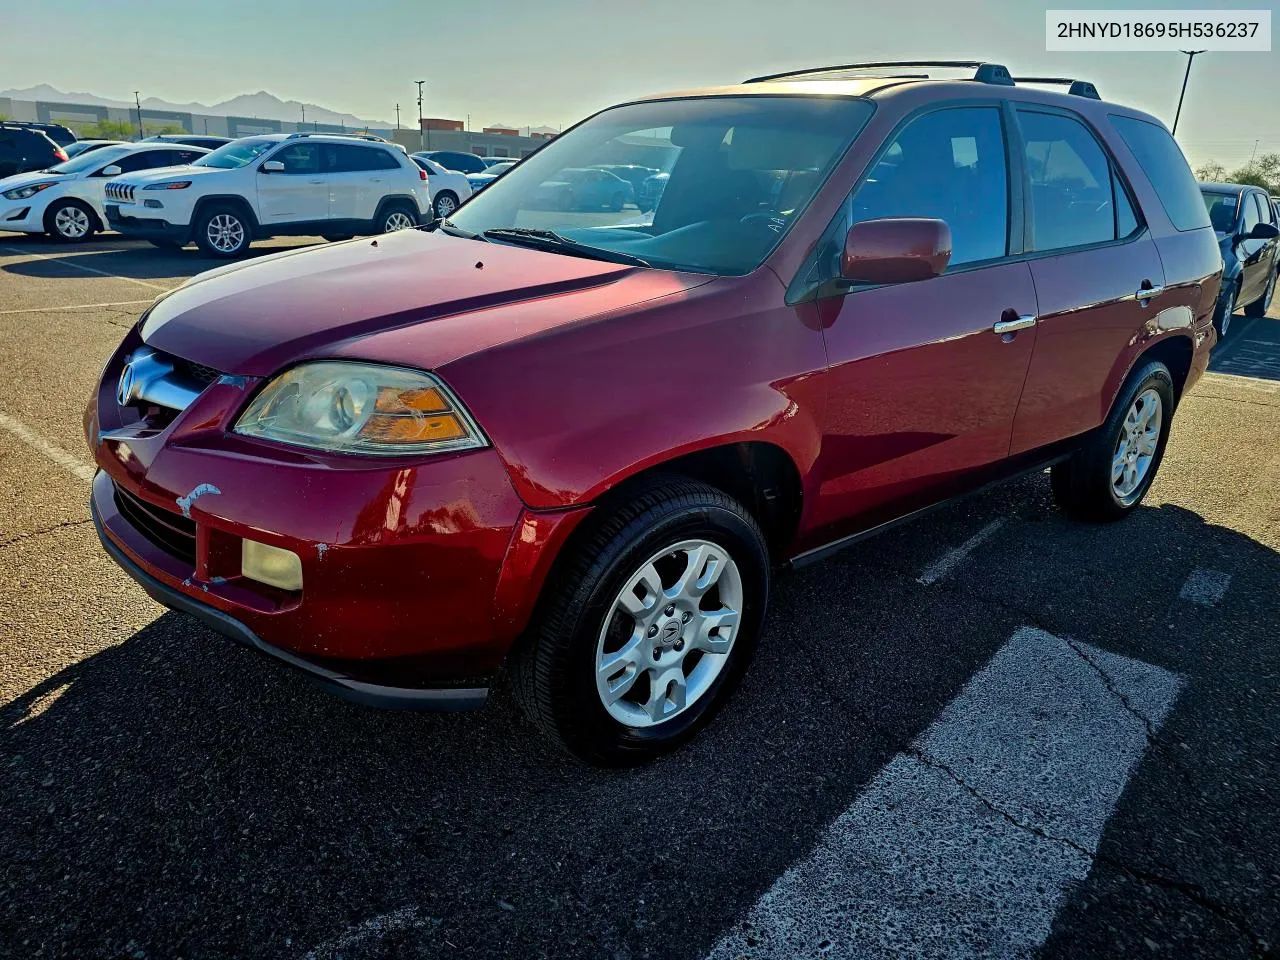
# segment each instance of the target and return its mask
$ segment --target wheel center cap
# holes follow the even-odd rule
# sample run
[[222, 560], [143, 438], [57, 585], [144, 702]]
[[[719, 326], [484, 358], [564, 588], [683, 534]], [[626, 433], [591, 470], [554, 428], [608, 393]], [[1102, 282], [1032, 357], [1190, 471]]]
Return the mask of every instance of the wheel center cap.
[[672, 646], [680, 639], [682, 631], [682, 622], [678, 619], [669, 619], [661, 626], [658, 637], [658, 642], [661, 646], [666, 647]]

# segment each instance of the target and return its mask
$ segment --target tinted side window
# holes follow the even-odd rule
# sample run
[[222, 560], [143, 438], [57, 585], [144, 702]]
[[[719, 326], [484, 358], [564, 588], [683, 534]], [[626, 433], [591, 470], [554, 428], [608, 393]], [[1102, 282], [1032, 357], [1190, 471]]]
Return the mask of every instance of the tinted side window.
[[399, 169], [400, 166], [396, 159], [389, 150], [381, 148], [372, 148], [367, 150], [371, 155], [371, 169], [380, 170], [386, 170]]
[[1129, 235], [1136, 226], [1136, 219], [1123, 187], [1114, 175], [1109, 159], [1095, 137], [1082, 122], [1066, 116], [1019, 109], [1018, 114], [1025, 144], [1025, 156], [1032, 211], [1033, 250], [1045, 251], [1104, 242]]
[[1260, 220], [1258, 205], [1253, 198], [1257, 196], [1255, 195], [1247, 195], [1243, 198], [1244, 202], [1243, 207], [1243, 221], [1240, 232], [1246, 236]]
[[1008, 215], [1008, 177], [1000, 111], [987, 106], [938, 110], [914, 120], [899, 133], [852, 198], [852, 222], [889, 217], [925, 217], [945, 220], [951, 228], [953, 244], [952, 266], [1004, 256], [1007, 251]]
[[1269, 223], [1274, 223], [1270, 202], [1263, 194], [1255, 193], [1253, 198], [1258, 207], [1259, 216], [1260, 222]]
[[1153, 186], [1170, 221], [1180, 232], [1209, 226], [1208, 215], [1200, 196], [1198, 186], [1184, 156], [1170, 134], [1162, 126], [1136, 119], [1112, 115], [1112, 122], [1135, 157]]
[[277, 160], [284, 164], [284, 174], [311, 174], [318, 173], [320, 169], [319, 158], [319, 146], [315, 144], [291, 144], [273, 155], [270, 159]]
[[373, 168], [370, 165], [370, 154], [373, 152], [365, 148], [342, 144], [325, 145], [324, 150], [326, 160], [325, 169], [329, 172], [340, 173], [366, 171]]

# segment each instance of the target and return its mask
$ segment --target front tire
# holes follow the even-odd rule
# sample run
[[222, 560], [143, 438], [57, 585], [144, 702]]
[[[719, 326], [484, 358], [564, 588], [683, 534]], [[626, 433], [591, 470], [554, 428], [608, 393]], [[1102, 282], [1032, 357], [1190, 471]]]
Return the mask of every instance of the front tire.
[[215, 205], [206, 209], [198, 219], [195, 230], [195, 240], [202, 254], [209, 257], [228, 259], [244, 255], [248, 251], [252, 238], [252, 229], [242, 210], [230, 205]]
[[446, 190], [437, 194], [433, 202], [433, 211], [436, 218], [441, 219], [448, 218], [458, 209], [459, 203], [457, 195], [451, 191]]
[[1151, 361], [1144, 364], [1126, 381], [1105, 423], [1087, 443], [1067, 460], [1054, 465], [1051, 471], [1051, 487], [1056, 500], [1068, 515], [1078, 519], [1107, 522], [1124, 518], [1141, 503], [1156, 476], [1168, 438], [1175, 401], [1173, 381], [1169, 370], [1162, 362]]
[[1277, 281], [1277, 273], [1273, 271], [1268, 284], [1262, 296], [1244, 308], [1245, 315], [1250, 318], [1260, 318], [1265, 316], [1272, 303]]
[[769, 595], [769, 556], [760, 527], [742, 505], [715, 488], [683, 478], [668, 478], [640, 490], [633, 499], [585, 529], [559, 565], [528, 636], [513, 655], [512, 682], [524, 712], [553, 741], [586, 762], [613, 767], [640, 764], [685, 743], [710, 722], [740, 680], [752, 657]]
[[44, 224], [48, 235], [55, 240], [68, 243], [79, 243], [89, 239], [98, 228], [96, 215], [88, 205], [73, 199], [55, 201], [45, 213]]
[[1218, 312], [1214, 319], [1214, 324], [1217, 329], [1220, 341], [1226, 339], [1235, 311], [1240, 288], [1238, 283], [1233, 283], [1230, 288], [1225, 300], [1220, 301]]

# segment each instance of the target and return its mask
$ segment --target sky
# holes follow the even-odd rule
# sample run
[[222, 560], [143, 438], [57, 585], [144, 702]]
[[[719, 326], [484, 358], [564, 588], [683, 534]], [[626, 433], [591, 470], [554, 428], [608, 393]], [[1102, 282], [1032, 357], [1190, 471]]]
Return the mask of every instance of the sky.
[[[1093, 81], [1104, 98], [1147, 110], [1171, 124], [1187, 58], [1175, 53], [1045, 53], [1044, 10], [1069, 7], [1065, 0], [1046, 5], [1019, 0], [880, 0], [386, 0], [219, 0], [214, 4], [177, 0], [0, 0], [0, 90], [48, 83], [59, 89], [130, 100], [134, 90], [171, 101], [211, 103], [259, 90], [371, 119], [394, 120], [396, 102], [410, 125], [417, 114], [415, 79], [426, 80], [424, 115], [471, 119], [474, 129], [490, 124], [566, 126], [612, 103], [650, 93], [721, 83], [794, 67], [886, 59], [980, 59], [1004, 63], [1014, 71], [1079, 77]], [[1280, 152], [1280, 53], [1208, 53], [1195, 60], [1178, 136], [1193, 165], [1212, 157], [1232, 169], [1257, 152]], [[1266, 3], [1159, 0], [1158, 8], [1268, 8]], [[1084, 1], [1089, 9], [1133, 8], [1137, 3]]]

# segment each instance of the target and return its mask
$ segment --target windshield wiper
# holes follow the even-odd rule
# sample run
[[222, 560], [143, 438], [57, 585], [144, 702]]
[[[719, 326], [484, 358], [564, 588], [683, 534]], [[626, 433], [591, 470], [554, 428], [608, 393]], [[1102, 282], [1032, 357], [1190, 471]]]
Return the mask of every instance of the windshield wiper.
[[555, 249], [592, 258], [630, 265], [646, 267], [651, 267], [649, 262], [637, 256], [572, 240], [550, 230], [526, 228], [496, 228], [484, 231], [484, 237], [521, 243], [545, 249]]
[[479, 234], [464, 229], [455, 225], [448, 218], [435, 218], [422, 228], [427, 232], [432, 232], [438, 230], [448, 235], [471, 240], [478, 240], [482, 242], [488, 242], [487, 238]]

